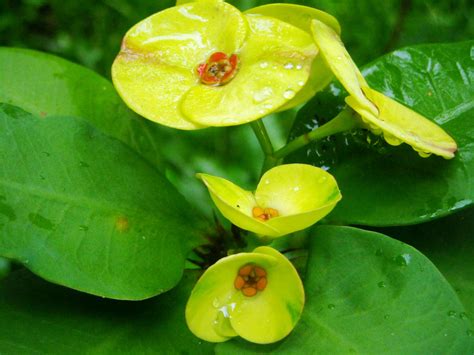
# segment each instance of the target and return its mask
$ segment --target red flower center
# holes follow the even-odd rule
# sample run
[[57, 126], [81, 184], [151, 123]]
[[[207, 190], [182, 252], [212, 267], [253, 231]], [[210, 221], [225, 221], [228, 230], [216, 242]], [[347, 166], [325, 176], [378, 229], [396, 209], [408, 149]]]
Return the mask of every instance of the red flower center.
[[201, 81], [203, 84], [216, 86], [223, 85], [230, 81], [236, 74], [239, 61], [237, 55], [233, 53], [230, 57], [221, 52], [217, 52], [212, 54], [206, 62], [199, 65], [196, 69]]

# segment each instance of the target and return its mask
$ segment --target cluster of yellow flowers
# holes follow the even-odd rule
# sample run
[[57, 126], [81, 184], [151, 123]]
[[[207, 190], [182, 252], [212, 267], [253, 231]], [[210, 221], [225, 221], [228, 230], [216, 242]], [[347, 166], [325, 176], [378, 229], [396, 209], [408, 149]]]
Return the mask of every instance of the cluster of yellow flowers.
[[[255, 121], [273, 112], [289, 109], [305, 102], [326, 86], [335, 76], [348, 92], [346, 102], [360, 126], [382, 135], [389, 144], [396, 145], [406, 142], [423, 156], [434, 154], [450, 159], [458, 148], [453, 139], [434, 123], [383, 94], [371, 89], [346, 50], [340, 38], [340, 27], [336, 19], [328, 14], [310, 7], [287, 4], [272, 4], [253, 8], [243, 13], [221, 0], [182, 1], [176, 6], [151, 16], [131, 28], [124, 38], [120, 52], [113, 65], [112, 75], [115, 86], [125, 102], [139, 114], [162, 125], [185, 130], [199, 129], [211, 126], [231, 126]], [[279, 252], [269, 247], [259, 247], [252, 252], [232, 255], [222, 259], [205, 271], [193, 290], [186, 309], [187, 324], [195, 335], [208, 341], [219, 342], [238, 336], [256, 343], [270, 343], [282, 339], [294, 328], [303, 310], [304, 294], [302, 283], [293, 265]], [[263, 175], [254, 193], [245, 190], [225, 179], [205, 174], [197, 174], [207, 187], [214, 202], [223, 215], [238, 227], [268, 238], [276, 238], [311, 226], [329, 213], [342, 197], [335, 179], [323, 169], [303, 164], [288, 164], [275, 167]]]

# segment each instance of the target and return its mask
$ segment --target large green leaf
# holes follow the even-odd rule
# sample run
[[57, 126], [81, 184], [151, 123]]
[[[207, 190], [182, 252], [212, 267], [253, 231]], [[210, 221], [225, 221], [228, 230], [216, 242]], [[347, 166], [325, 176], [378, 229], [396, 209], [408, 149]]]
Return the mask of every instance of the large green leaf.
[[197, 132], [189, 132], [170, 129], [147, 120], [130, 111], [117, 94], [111, 83], [95, 73], [85, 68], [58, 57], [35, 51], [11, 48], [0, 48], [0, 101], [18, 106], [27, 111], [42, 117], [61, 115], [81, 117], [105, 133], [122, 141], [159, 168], [187, 199], [193, 205], [206, 214], [211, 215], [213, 205], [205, 188], [201, 182], [194, 178], [195, 172], [204, 172], [233, 178], [249, 185], [256, 183], [260, 166], [261, 154], [258, 150], [258, 144], [249, 127], [233, 127], [226, 130], [220, 129], [208, 129]]
[[31, 270], [44, 278], [63, 285], [101, 296], [120, 299], [143, 299], [160, 293], [174, 286], [180, 280], [186, 255], [192, 245], [197, 241], [200, 222], [182, 196], [157, 171], [121, 142], [104, 135], [82, 120], [65, 117], [37, 118], [13, 106], [2, 104], [0, 108], [0, 235], [0, 255], [20, 261]]
[[[383, 140], [370, 135], [349, 133], [331, 137], [298, 152], [288, 160], [310, 163], [328, 168], [336, 178], [340, 186], [343, 198], [329, 218], [333, 222], [383, 226], [419, 223], [448, 214], [473, 203], [474, 197], [473, 178], [474, 170], [474, 93], [474, 41], [453, 44], [417, 46], [396, 51], [365, 67], [364, 72], [371, 86], [403, 103], [438, 123], [455, 138], [460, 149], [453, 160], [447, 161], [437, 157], [421, 158], [406, 145], [395, 147], [388, 146]], [[345, 94], [333, 84], [329, 89], [315, 98], [302, 109], [292, 132], [293, 136], [301, 134], [332, 117], [340, 110]]]
[[105, 133], [124, 142], [155, 165], [159, 166], [163, 164], [159, 147], [161, 135], [154, 124], [137, 115], [127, 108], [118, 95], [110, 82], [90, 70], [55, 56], [30, 50], [0, 47], [0, 101], [20, 107], [29, 112], [42, 117], [63, 115], [81, 117]]
[[[430, 259], [444, 275], [453, 287], [466, 308], [470, 319], [474, 319], [474, 209], [472, 207], [448, 217], [431, 222], [414, 226], [386, 228], [380, 229], [386, 234], [398, 238], [415, 247], [429, 257]], [[461, 313], [456, 316], [463, 316]]]
[[305, 279], [306, 305], [302, 318], [292, 333], [281, 342], [267, 347], [254, 345], [240, 341], [225, 343], [216, 347], [221, 354], [269, 352], [278, 353], [345, 354], [349, 353], [372, 354], [469, 354], [474, 350], [474, 340], [468, 318], [453, 317], [451, 312], [461, 313], [464, 309], [455, 292], [441, 274], [428, 259], [412, 247], [380, 234], [347, 227], [323, 226], [316, 228], [311, 240], [310, 254]]
[[198, 275], [194, 273], [186, 273], [178, 287], [167, 293], [143, 302], [121, 302], [102, 299], [82, 294], [54, 285], [49, 284], [24, 271], [16, 271], [0, 283], [0, 354], [118, 354], [207, 354], [212, 353], [213, 345], [199, 340], [187, 328], [184, 314], [185, 304]]

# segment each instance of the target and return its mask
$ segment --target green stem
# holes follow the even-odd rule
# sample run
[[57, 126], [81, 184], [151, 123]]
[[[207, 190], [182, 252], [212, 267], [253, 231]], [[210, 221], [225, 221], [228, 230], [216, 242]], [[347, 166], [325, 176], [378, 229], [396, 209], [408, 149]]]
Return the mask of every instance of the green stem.
[[268, 134], [266, 130], [265, 126], [262, 120], [261, 119], [256, 121], [251, 122], [251, 126], [257, 138], [265, 156], [272, 155], [273, 153], [273, 147]]
[[260, 177], [268, 170], [273, 167], [277, 165], [278, 159], [273, 158], [274, 149], [266, 129], [264, 124], [261, 119], [251, 123], [251, 126], [258, 140], [264, 154], [264, 160], [261, 172]]
[[346, 109], [342, 111], [334, 118], [328, 122], [312, 131], [304, 134], [296, 138], [280, 149], [273, 153], [273, 158], [277, 161], [284, 158], [291, 153], [301, 148], [314, 141], [339, 133], [353, 129], [359, 126], [358, 120], [355, 119], [353, 110]]

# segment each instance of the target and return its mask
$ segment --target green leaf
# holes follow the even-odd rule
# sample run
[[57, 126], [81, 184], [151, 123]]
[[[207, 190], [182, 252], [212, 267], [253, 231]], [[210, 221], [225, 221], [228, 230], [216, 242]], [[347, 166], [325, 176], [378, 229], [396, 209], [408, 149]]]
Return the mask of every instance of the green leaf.
[[[290, 162], [304, 162], [326, 167], [336, 178], [344, 197], [327, 220], [339, 223], [383, 226], [419, 223], [443, 216], [473, 203], [474, 197], [473, 181], [474, 169], [474, 157], [472, 153], [474, 146], [474, 100], [473, 41], [453, 44], [417, 46], [396, 51], [365, 67], [364, 72], [371, 87], [395, 99], [439, 124], [457, 141], [459, 148], [455, 158], [449, 161], [434, 157], [422, 159], [406, 145], [391, 148], [380, 138], [364, 133], [348, 133], [328, 138], [299, 151], [289, 158]], [[337, 114], [341, 108], [345, 94], [338, 86], [332, 85], [329, 89], [317, 96], [300, 111], [291, 135], [300, 135]]]
[[[474, 208], [468, 208], [451, 216], [428, 223], [424, 224], [406, 227], [384, 228], [380, 230], [386, 234], [398, 238], [415, 247], [426, 255], [434, 263], [447, 279], [453, 287], [466, 308], [469, 318], [474, 320], [474, 237], [471, 232], [474, 231]], [[462, 317], [465, 315], [457, 314]]]
[[191, 204], [210, 217], [212, 216], [212, 203], [205, 188], [194, 176], [197, 171], [232, 177], [251, 185], [257, 181], [260, 165], [258, 145], [249, 127], [234, 127], [224, 130], [208, 129], [197, 132], [187, 132], [168, 129], [145, 119], [132, 112], [122, 101], [109, 81], [87, 69], [60, 58], [44, 53], [24, 49], [0, 48], [0, 101], [12, 104], [39, 116], [63, 115], [83, 118], [105, 133], [122, 141], [164, 172], [168, 178], [188, 200]]
[[0, 257], [0, 280], [7, 276], [10, 272], [11, 267], [10, 262], [9, 260], [4, 258]]
[[164, 135], [155, 125], [132, 112], [122, 101], [109, 81], [88, 69], [58, 57], [43, 53], [30, 50], [11, 48], [0, 48], [0, 101], [14, 105], [41, 117], [65, 115], [83, 118], [105, 133], [122, 141], [157, 166], [163, 166], [163, 156], [160, 152], [159, 141]]
[[122, 353], [145, 354], [159, 353], [166, 354], [211, 354], [213, 345], [202, 341], [192, 335], [186, 326], [184, 312], [186, 301], [197, 278], [197, 273], [186, 273], [178, 287], [163, 295], [143, 302], [121, 302], [101, 299], [49, 284], [24, 271], [18, 271], [13, 273], [0, 284], [0, 353], [5, 354], [32, 353], [51, 354], [92, 354], [113, 354]]
[[37, 118], [13, 106], [2, 104], [0, 108], [0, 207], [0, 255], [20, 261], [35, 273], [50, 281], [93, 294], [118, 299], [144, 299], [163, 292], [174, 286], [180, 280], [186, 255], [197, 240], [200, 222], [187, 203], [165, 178], [121, 142], [104, 135], [82, 120], [65, 117]]
[[315, 229], [311, 242], [310, 253], [305, 280], [306, 304], [302, 318], [292, 333], [281, 342], [268, 347], [263, 347], [243, 342], [229, 342], [217, 347], [219, 354], [268, 352], [277, 353], [345, 354], [349, 353], [372, 354], [421, 354], [425, 353], [466, 354], [474, 351], [474, 338], [471, 333], [469, 319], [451, 316], [452, 312], [463, 312], [464, 308], [449, 284], [429, 260], [416, 250], [409, 246], [380, 234], [347, 227], [323, 226]]

